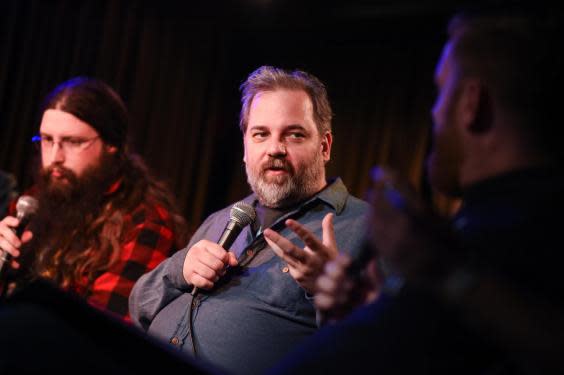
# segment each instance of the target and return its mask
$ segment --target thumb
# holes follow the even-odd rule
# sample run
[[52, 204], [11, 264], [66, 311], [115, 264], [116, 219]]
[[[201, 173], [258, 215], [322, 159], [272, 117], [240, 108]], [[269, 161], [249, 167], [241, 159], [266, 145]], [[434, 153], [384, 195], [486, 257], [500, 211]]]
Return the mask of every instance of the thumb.
[[233, 252], [227, 252], [228, 256], [228, 262], [229, 266], [234, 267], [232, 266], [237, 266], [238, 264], [237, 258]]
[[27, 230], [23, 232], [21, 239], [22, 243], [26, 243], [30, 241], [32, 239], [33, 235], [33, 233], [31, 231]]

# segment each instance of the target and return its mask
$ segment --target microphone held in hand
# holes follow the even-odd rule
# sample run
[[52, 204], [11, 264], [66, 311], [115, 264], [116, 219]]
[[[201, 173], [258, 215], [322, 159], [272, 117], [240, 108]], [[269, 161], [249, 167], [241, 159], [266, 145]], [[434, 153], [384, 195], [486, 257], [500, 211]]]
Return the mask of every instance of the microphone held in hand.
[[[30, 196], [21, 196], [18, 200], [16, 204], [16, 216], [19, 221], [18, 227], [14, 228], [14, 232], [17, 237], [21, 237], [29, 222], [38, 210], [38, 200]], [[4, 264], [10, 260], [11, 256], [5, 250], [0, 250], [0, 274], [2, 270], [4, 265]]]
[[252, 223], [256, 217], [255, 209], [250, 205], [244, 202], [238, 202], [233, 205], [230, 212], [230, 218], [218, 242], [219, 245], [225, 249], [228, 250], [236, 239], [244, 227]]
[[[255, 221], [256, 217], [256, 210], [250, 205], [242, 201], [234, 204], [231, 209], [230, 214], [230, 218], [217, 243], [227, 251], [232, 245], [241, 232], [243, 228]], [[195, 296], [198, 291], [198, 288], [194, 287], [191, 294]]]

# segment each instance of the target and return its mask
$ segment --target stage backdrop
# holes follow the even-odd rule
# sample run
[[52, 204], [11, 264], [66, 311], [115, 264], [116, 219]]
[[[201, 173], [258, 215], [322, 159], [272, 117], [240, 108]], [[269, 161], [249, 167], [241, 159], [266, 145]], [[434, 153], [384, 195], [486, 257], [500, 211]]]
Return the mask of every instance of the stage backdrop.
[[347, 1], [340, 5], [329, 5], [322, 2], [277, 1], [185, 2], [174, 1], [60, 0], [2, 0], [0, 14], [0, 168], [16, 175], [21, 190], [33, 183], [30, 171], [34, 153], [30, 140], [38, 128], [40, 103], [44, 96], [60, 82], [79, 75], [93, 76], [105, 80], [123, 96], [132, 116], [131, 140], [135, 150], [143, 156], [158, 176], [169, 182], [190, 225], [196, 226], [211, 212], [243, 197], [249, 192], [242, 162], [242, 139], [238, 128], [239, 86], [250, 72], [264, 64], [309, 71], [326, 83], [334, 110], [334, 147], [328, 169], [330, 176], [340, 175], [352, 192], [362, 198], [369, 185], [368, 173], [372, 165], [387, 165], [398, 169], [418, 186], [422, 186], [422, 164], [427, 147], [431, 122], [430, 111], [434, 98], [433, 77], [434, 66], [445, 38], [445, 23], [453, 8], [420, 1], [375, 2]]

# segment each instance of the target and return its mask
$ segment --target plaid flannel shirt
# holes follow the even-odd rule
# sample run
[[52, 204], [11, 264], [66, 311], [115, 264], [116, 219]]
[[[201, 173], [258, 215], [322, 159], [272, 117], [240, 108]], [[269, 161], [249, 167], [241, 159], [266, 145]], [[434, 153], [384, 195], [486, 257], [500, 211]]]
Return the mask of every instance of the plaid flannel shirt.
[[[86, 281], [80, 285], [71, 286], [70, 291], [85, 297], [88, 303], [101, 310], [129, 322], [128, 299], [134, 284], [142, 275], [153, 269], [175, 251], [175, 238], [172, 223], [172, 219], [168, 211], [162, 207], [142, 202], [133, 212], [125, 214], [125, 223], [124, 228], [129, 228], [125, 234], [119, 258], [109, 269], [99, 275], [88, 289]], [[10, 214], [15, 216], [15, 200], [10, 206]]]
[[82, 295], [86, 294], [86, 299], [91, 305], [119, 316], [129, 322], [128, 303], [129, 295], [134, 284], [140, 276], [153, 269], [174, 252], [175, 240], [169, 213], [163, 207], [142, 204], [130, 214], [126, 215], [130, 229], [124, 238], [119, 259], [107, 271], [100, 274], [94, 281], [90, 290], [83, 290], [84, 286], [77, 286], [76, 290]]

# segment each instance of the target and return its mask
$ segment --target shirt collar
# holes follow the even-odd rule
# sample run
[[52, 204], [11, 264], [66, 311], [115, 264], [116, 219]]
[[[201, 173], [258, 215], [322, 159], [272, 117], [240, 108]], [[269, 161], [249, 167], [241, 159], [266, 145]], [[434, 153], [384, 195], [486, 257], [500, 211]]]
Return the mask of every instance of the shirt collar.
[[[302, 207], [318, 199], [333, 207], [333, 208], [338, 216], [343, 210], [345, 206], [347, 198], [349, 194], [347, 189], [340, 177], [336, 177], [329, 180], [326, 187], [312, 197], [304, 201], [295, 207]], [[243, 200], [243, 201], [252, 205], [256, 205], [258, 199], [254, 193]]]
[[[312, 197], [295, 206], [292, 210], [278, 218], [271, 226], [275, 225], [298, 212], [302, 211], [305, 207], [319, 200], [332, 207], [338, 216], [344, 209], [348, 195], [348, 191], [340, 177], [330, 179], [325, 187], [319, 192]], [[251, 224], [249, 234], [250, 238], [253, 239], [259, 237], [264, 229], [260, 225], [259, 220], [254, 220]], [[254, 193], [243, 199], [244, 202], [254, 206], [258, 203], [258, 199]]]
[[338, 216], [342, 212], [345, 206], [346, 200], [348, 196], [348, 191], [341, 178], [337, 177], [329, 181], [326, 187], [310, 200], [319, 199], [323, 201], [334, 208]]

